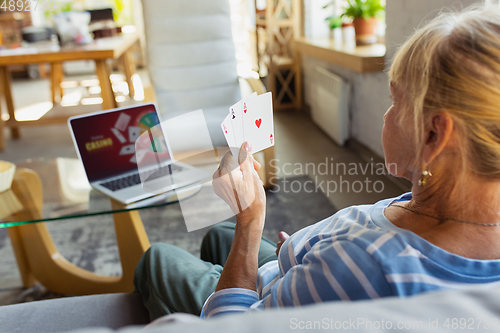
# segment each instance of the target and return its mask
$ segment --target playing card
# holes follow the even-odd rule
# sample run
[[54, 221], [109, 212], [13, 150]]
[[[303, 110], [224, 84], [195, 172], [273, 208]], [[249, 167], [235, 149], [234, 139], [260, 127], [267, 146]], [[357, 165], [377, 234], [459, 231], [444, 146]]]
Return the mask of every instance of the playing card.
[[128, 128], [129, 136], [129, 142], [131, 143], [135, 143], [135, 142], [140, 135], [141, 133], [141, 128], [137, 127], [134, 127], [132, 126]]
[[230, 147], [233, 156], [238, 156], [239, 147], [235, 144], [234, 133], [231, 120], [232, 115], [228, 114], [222, 123], [221, 126], [223, 132], [229, 147]]
[[230, 111], [231, 120], [234, 136], [234, 146], [240, 148], [244, 141], [243, 115], [247, 108], [247, 104], [248, 100], [256, 97], [257, 93], [254, 92], [253, 94], [235, 104], [229, 109]]
[[120, 133], [120, 131], [115, 128], [111, 128], [111, 130], [116, 137], [117, 137], [120, 142], [120, 143], [124, 143], [126, 142], [126, 138]]
[[258, 152], [274, 145], [275, 141], [274, 134], [273, 113], [272, 94], [270, 92], [250, 99], [243, 104], [243, 111], [246, 106], [246, 112], [243, 113], [243, 125], [244, 141], [249, 141], [252, 145], [252, 154]]
[[133, 154], [135, 151], [135, 146], [134, 144], [130, 144], [132, 145], [123, 146], [119, 154], [120, 155], [126, 155]]
[[121, 113], [114, 127], [119, 130], [121, 131], [125, 131], [126, 128], [129, 122], [130, 122], [131, 116], [128, 115], [124, 113]]

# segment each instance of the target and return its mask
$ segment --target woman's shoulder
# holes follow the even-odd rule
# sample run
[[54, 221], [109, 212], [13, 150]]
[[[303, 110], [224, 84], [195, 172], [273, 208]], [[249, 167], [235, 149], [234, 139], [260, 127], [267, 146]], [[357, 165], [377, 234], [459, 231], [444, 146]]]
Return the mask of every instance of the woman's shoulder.
[[385, 218], [384, 211], [391, 203], [399, 201], [406, 201], [411, 199], [411, 192], [392, 198], [384, 199], [372, 204], [367, 204], [355, 205], [341, 209], [328, 219], [318, 222], [321, 224], [329, 225], [327, 220], [330, 220], [329, 226], [333, 229], [332, 231], [350, 228], [354, 225], [359, 225], [364, 228], [382, 231], [396, 231], [400, 228], [396, 227]]
[[394, 237], [398, 232], [398, 228], [393, 225], [388, 221], [384, 221], [383, 211], [393, 200], [402, 200], [406, 198], [407, 193], [396, 198], [386, 199], [370, 205], [357, 205], [344, 208], [333, 215], [317, 223], [303, 229], [294, 234], [285, 244], [296, 256], [298, 264], [301, 260], [301, 258], [315, 246], [321, 244], [322, 249], [326, 249], [329, 243], [344, 241], [352, 243], [361, 251], [366, 251], [371, 255], [375, 253], [383, 244], [387, 248], [392, 248], [391, 254], [396, 254], [404, 250], [406, 244], [402, 238]]

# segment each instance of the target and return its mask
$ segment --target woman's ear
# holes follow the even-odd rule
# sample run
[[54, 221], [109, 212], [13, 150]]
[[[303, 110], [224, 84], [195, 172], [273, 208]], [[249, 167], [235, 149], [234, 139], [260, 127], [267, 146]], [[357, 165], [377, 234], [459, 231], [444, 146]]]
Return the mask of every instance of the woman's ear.
[[432, 115], [425, 124], [424, 148], [423, 154], [424, 162], [427, 164], [431, 163], [443, 150], [449, 143], [454, 127], [454, 121], [450, 114], [444, 111], [439, 111]]

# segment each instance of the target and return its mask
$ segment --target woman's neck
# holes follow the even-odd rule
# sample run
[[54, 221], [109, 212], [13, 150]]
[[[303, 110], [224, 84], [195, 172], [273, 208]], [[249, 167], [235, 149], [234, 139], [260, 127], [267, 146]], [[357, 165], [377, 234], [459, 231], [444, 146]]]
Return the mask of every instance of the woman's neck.
[[471, 176], [458, 177], [451, 174], [447, 175], [442, 175], [440, 179], [434, 175], [432, 181], [428, 181], [427, 186], [423, 189], [414, 182], [412, 192], [413, 196], [410, 202], [405, 203], [406, 207], [429, 216], [424, 216], [396, 208], [385, 212], [390, 221], [402, 228], [410, 230], [435, 245], [460, 256], [476, 259], [500, 259], [500, 226], [485, 226], [460, 222], [455, 220], [486, 224], [500, 223], [500, 181]]
[[[427, 187], [423, 190], [414, 185], [412, 201], [399, 203], [389, 206], [384, 212], [387, 219], [396, 226], [411, 231], [431, 243], [449, 252], [464, 257], [483, 260], [500, 259], [500, 226], [485, 226], [460, 222], [451, 219], [458, 219], [478, 223], [500, 223], [500, 203], [499, 196], [500, 186], [494, 182], [488, 182], [482, 186], [479, 180], [473, 185], [462, 187], [462, 192], [444, 187], [437, 184]], [[459, 185], [452, 188], [460, 188]], [[400, 206], [407, 208], [402, 210]]]
[[411, 207], [416, 210], [432, 216], [448, 219], [463, 220], [478, 223], [500, 223], [500, 180], [493, 180], [466, 173], [460, 175], [445, 173], [437, 173], [428, 180], [424, 189], [414, 182], [412, 190], [412, 199], [410, 203]]

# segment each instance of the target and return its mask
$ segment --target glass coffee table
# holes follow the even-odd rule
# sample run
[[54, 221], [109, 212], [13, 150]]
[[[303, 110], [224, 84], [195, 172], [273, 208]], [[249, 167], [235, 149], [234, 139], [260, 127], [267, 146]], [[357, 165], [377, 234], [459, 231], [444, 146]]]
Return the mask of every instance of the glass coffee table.
[[[141, 209], [165, 206], [193, 196], [203, 188], [200, 183], [160, 195], [145, 203], [137, 203], [128, 206], [114, 200], [90, 187], [80, 161], [75, 159], [59, 158], [51, 159], [36, 159], [17, 164], [16, 174], [11, 189], [0, 194], [0, 204], [4, 209], [0, 211], [10, 216], [0, 216], [0, 228], [7, 228], [22, 280], [23, 286], [27, 288], [39, 282], [51, 291], [74, 296], [104, 293], [127, 292], [133, 291], [133, 276], [135, 268], [142, 255], [150, 246], [149, 240], [138, 212]], [[73, 265], [59, 253], [48, 231], [46, 223], [57, 220], [100, 215], [113, 214], [117, 242], [122, 268], [122, 276], [102, 276]]]

